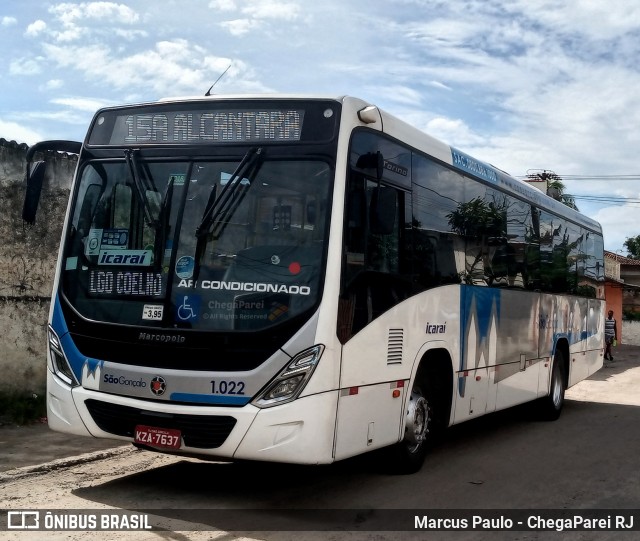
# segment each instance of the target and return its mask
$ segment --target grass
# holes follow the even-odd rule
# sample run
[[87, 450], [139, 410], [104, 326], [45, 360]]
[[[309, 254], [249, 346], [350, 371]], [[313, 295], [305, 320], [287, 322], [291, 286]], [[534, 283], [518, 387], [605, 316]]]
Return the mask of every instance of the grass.
[[0, 391], [0, 425], [5, 424], [10, 424], [23, 425], [35, 422], [46, 416], [46, 401], [44, 393], [37, 394], [32, 392]]

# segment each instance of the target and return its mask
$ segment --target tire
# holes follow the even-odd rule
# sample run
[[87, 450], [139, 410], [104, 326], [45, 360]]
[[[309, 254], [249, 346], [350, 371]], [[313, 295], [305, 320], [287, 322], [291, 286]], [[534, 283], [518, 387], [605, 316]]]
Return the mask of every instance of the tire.
[[564, 355], [561, 351], [557, 351], [555, 355], [552, 368], [549, 395], [540, 399], [538, 403], [538, 413], [541, 419], [547, 421], [554, 421], [558, 419], [561, 413], [564, 403], [564, 399], [566, 388], [564, 369]]
[[407, 407], [405, 418], [405, 436], [402, 440], [390, 448], [385, 460], [392, 474], [408, 474], [415, 473], [421, 469], [427, 453], [433, 442], [434, 417], [430, 398], [421, 386], [414, 385]]

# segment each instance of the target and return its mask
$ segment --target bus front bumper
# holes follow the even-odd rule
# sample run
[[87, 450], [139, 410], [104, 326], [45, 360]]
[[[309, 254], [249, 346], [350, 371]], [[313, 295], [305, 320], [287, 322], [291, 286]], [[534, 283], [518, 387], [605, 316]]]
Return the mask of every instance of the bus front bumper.
[[79, 435], [133, 442], [135, 427], [139, 425], [169, 427], [180, 430], [183, 436], [179, 449], [156, 448], [157, 450], [210, 458], [270, 461], [303, 464], [325, 464], [333, 462], [333, 446], [337, 397], [337, 392], [327, 392], [299, 398], [293, 402], [264, 409], [249, 404], [242, 407], [229, 407], [175, 404], [167, 401], [149, 401], [98, 392], [80, 387], [71, 388], [48, 372], [47, 408], [49, 427], [54, 430]]

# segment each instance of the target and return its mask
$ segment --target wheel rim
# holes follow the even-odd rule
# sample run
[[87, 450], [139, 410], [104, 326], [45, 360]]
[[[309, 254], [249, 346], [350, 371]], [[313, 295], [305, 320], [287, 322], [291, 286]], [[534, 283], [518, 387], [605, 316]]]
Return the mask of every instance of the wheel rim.
[[418, 451], [426, 439], [429, 432], [430, 416], [430, 409], [427, 400], [418, 390], [414, 390], [411, 395], [407, 411], [405, 433], [405, 441], [409, 452], [413, 453]]

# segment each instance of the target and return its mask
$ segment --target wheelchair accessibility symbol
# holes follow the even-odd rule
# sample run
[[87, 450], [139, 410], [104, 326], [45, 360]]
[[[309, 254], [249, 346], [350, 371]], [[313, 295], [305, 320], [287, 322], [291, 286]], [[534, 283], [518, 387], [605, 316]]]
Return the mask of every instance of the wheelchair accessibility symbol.
[[177, 298], [176, 315], [177, 320], [184, 322], [192, 322], [198, 320], [198, 315], [200, 311], [201, 299], [200, 295], [182, 295]]

